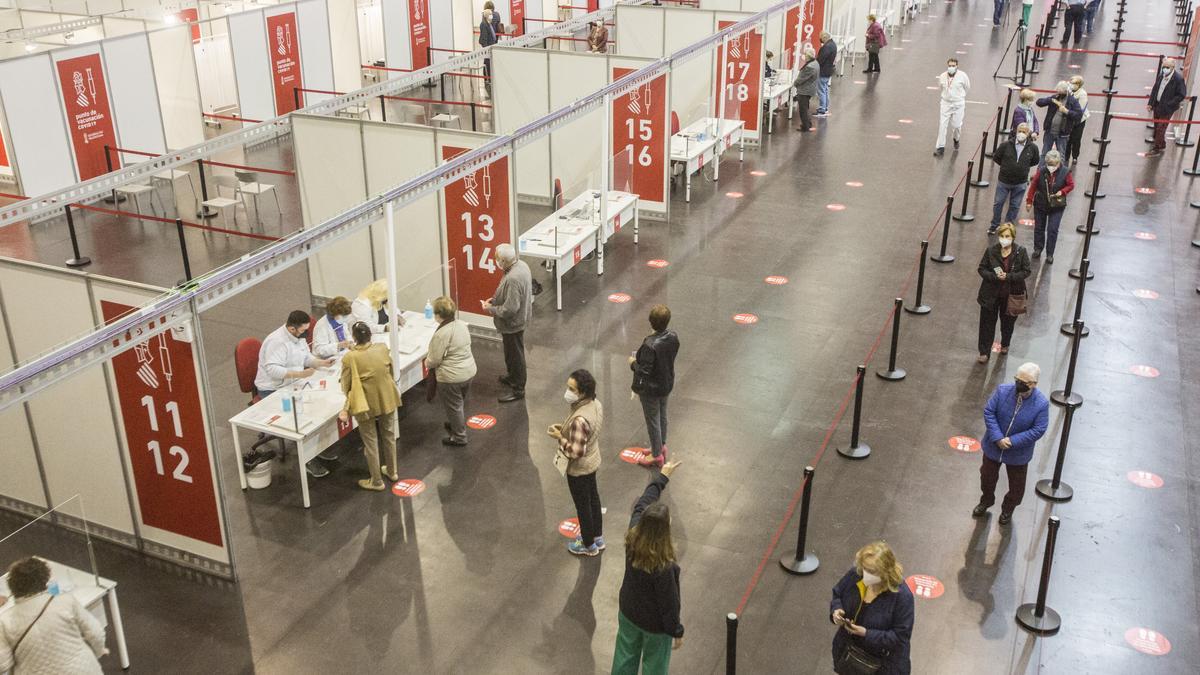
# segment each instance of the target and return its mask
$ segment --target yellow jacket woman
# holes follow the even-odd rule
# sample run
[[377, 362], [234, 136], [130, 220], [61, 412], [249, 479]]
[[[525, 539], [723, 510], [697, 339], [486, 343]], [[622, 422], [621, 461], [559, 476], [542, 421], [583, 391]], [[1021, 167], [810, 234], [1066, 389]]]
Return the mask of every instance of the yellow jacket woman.
[[[387, 487], [381, 477], [385, 473], [392, 482], [398, 480], [397, 454], [395, 439], [395, 411], [401, 404], [400, 394], [396, 386], [390, 353], [385, 345], [371, 343], [372, 330], [370, 325], [361, 321], [354, 324], [351, 332], [356, 343], [342, 358], [340, 381], [342, 390], [346, 397], [346, 406], [338, 416], [345, 424], [353, 411], [363, 444], [363, 448], [371, 478], [359, 480], [359, 486], [368, 490], [382, 491]], [[379, 442], [383, 443], [386, 464], [380, 469]]]

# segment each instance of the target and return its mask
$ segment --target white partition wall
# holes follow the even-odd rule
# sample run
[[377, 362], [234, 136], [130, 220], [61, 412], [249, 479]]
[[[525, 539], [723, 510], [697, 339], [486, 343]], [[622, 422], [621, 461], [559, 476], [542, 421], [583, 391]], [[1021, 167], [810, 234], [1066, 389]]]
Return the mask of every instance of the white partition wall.
[[[714, 50], [710, 49], [704, 54], [696, 56], [673, 68], [671, 80], [671, 109], [678, 115], [681, 129], [694, 121], [709, 114], [714, 88]], [[656, 56], [668, 55], [717, 31], [713, 13], [685, 8], [662, 8], [665, 20], [671, 29], [664, 34], [664, 52]]]
[[333, 88], [339, 91], [353, 91], [361, 86], [361, 65], [371, 61], [361, 59], [359, 51], [359, 29], [356, 17], [355, 0], [327, 0], [328, 21], [330, 46], [332, 54]]
[[25, 194], [36, 195], [73, 184], [77, 179], [57, 81], [52, 60], [47, 54], [38, 54], [0, 62], [0, 99], [7, 125], [7, 140], [11, 153], [8, 160], [16, 170], [20, 190]]
[[273, 88], [268, 55], [265, 23], [261, 12], [246, 12], [228, 16], [230, 46], [232, 54], [241, 115], [249, 119], [266, 120], [276, 116], [273, 95]]
[[174, 27], [150, 32], [148, 36], [154, 67], [155, 82], [157, 87], [164, 131], [168, 148], [179, 149], [203, 142], [202, 106], [190, 26], [180, 25]]
[[[105, 41], [102, 46], [110, 76], [110, 85], [118, 134], [124, 147], [157, 154], [166, 153], [167, 147], [162, 116], [158, 106], [146, 105], [146, 101], [157, 101], [159, 97], [148, 37], [145, 32]], [[136, 161], [135, 156], [127, 155], [125, 161]]]
[[[664, 44], [665, 13], [663, 7], [626, 5], [617, 5], [615, 17], [615, 34], [613, 38], [616, 42], [616, 52], [622, 55], [655, 58], [659, 58], [670, 51]], [[676, 26], [671, 22], [671, 30], [666, 33], [674, 33]]]
[[[334, 68], [327, 0], [304, 0], [297, 3], [295, 7], [300, 44], [301, 64], [303, 72], [303, 84], [305, 88], [329, 91], [334, 89]], [[309, 93], [302, 99], [307, 105], [330, 97], [330, 95]], [[356, 47], [351, 53], [357, 52]]]
[[[496, 130], [502, 134], [511, 133], [521, 126], [546, 115], [550, 112], [549, 54], [543, 50], [516, 48], [495, 47], [492, 52], [493, 100]], [[517, 150], [515, 161], [517, 195], [521, 197], [549, 201], [551, 194], [552, 177], [550, 173], [550, 139], [543, 137]]]
[[[601, 142], [607, 117], [603, 110], [596, 110], [555, 130], [550, 137], [551, 156], [550, 161], [551, 178], [560, 180], [568, 200], [584, 188], [599, 189], [603, 164]], [[606, 86], [609, 80], [608, 56], [581, 52], [565, 52], [549, 51], [550, 110], [556, 110]], [[518, 160], [517, 171], [523, 171], [523, 164]]]
[[[27, 415], [27, 406], [23, 404], [0, 411], [0, 435], [4, 440], [4, 470], [0, 472], [0, 499], [10, 508], [21, 511], [30, 511], [30, 507], [47, 507], [37, 455], [34, 447]], [[16, 358], [6, 330], [0, 330], [0, 369], [7, 373], [14, 366]], [[0, 287], [0, 308], [4, 307], [4, 288]], [[0, 312], [0, 329], [4, 328], [4, 313]]]
[[237, 111], [239, 103], [239, 98], [231, 45], [228, 19], [218, 18], [202, 24], [202, 37], [193, 47], [200, 86], [202, 107], [203, 112], [216, 113]]

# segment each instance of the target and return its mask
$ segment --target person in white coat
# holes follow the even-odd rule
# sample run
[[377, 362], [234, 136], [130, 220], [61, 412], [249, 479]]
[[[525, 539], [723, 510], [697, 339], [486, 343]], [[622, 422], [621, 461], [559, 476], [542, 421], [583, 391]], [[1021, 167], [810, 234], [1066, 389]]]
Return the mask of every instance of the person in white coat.
[[969, 77], [958, 69], [958, 62], [955, 57], [947, 60], [947, 69], [936, 77], [940, 88], [940, 115], [937, 139], [933, 155], [938, 157], [943, 156], [948, 133], [952, 135], [955, 149], [959, 147], [965, 111], [966, 97], [970, 87]]
[[[367, 323], [371, 328], [373, 333], [380, 333], [388, 330], [387, 312], [388, 290], [386, 279], [377, 279], [361, 290], [352, 304], [351, 319], [347, 322], [350, 326], [359, 321]], [[396, 321], [398, 325], [403, 326], [404, 320], [402, 315], [396, 310]]]
[[45, 673], [60, 675], [100, 675], [102, 671], [98, 659], [107, 653], [104, 629], [99, 620], [83, 607], [72, 594], [52, 595], [46, 589], [52, 573], [49, 566], [39, 558], [29, 557], [14, 562], [8, 569], [7, 585], [14, 598], [10, 600], [0, 595], [0, 644], [0, 671], [14, 675], [35, 675]]
[[351, 302], [343, 296], [337, 296], [329, 301], [326, 305], [326, 315], [315, 322], [313, 330], [313, 341], [312, 350], [315, 355], [321, 358], [333, 358], [354, 344], [351, 333]]

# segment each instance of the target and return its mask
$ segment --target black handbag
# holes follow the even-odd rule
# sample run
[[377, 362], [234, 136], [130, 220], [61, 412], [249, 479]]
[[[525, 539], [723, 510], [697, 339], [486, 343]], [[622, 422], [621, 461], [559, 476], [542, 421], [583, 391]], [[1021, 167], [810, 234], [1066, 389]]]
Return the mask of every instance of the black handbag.
[[1046, 180], [1046, 194], [1049, 208], [1062, 208], [1066, 206], [1067, 199], [1066, 195], [1059, 194], [1050, 192], [1051, 181], [1053, 181], [1055, 177], [1051, 176]]
[[[835, 660], [834, 669], [838, 675], [875, 675], [882, 667], [883, 659], [866, 651], [847, 639], [845, 647]], [[860, 594], [860, 603], [851, 622], [855, 624], [864, 603]]]

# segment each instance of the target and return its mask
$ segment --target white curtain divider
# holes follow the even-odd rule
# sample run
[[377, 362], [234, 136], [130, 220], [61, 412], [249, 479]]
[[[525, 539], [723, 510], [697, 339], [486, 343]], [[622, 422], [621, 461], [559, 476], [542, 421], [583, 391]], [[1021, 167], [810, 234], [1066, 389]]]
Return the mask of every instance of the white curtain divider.
[[[303, 87], [307, 89], [324, 90], [334, 90], [334, 69], [328, 12], [325, 0], [303, 0], [295, 5], [303, 78]], [[307, 92], [301, 101], [315, 102], [332, 96]]]
[[77, 178], [57, 80], [52, 60], [48, 54], [39, 54], [0, 62], [0, 99], [8, 126], [8, 143], [11, 150], [10, 162], [16, 169], [19, 185], [23, 194], [38, 195], [75, 183]]
[[228, 17], [230, 40], [239, 100], [239, 108], [242, 116], [253, 120], [268, 120], [276, 117], [273, 86], [264, 17], [261, 11], [233, 14]]
[[[527, 124], [548, 114], [551, 109], [548, 52], [539, 49], [496, 47], [492, 53], [492, 71], [495, 83], [493, 90], [493, 101], [496, 129], [501, 134], [510, 133]], [[549, 199], [551, 195], [550, 154], [550, 138], [542, 138], [518, 150], [515, 157], [516, 187], [518, 196]]]
[[359, 27], [356, 17], [355, 0], [326, 0], [327, 17], [329, 32], [330, 49], [332, 56], [333, 89], [340, 91], [350, 91], [360, 88], [362, 84], [361, 65], [370, 62], [361, 58], [359, 46]]

